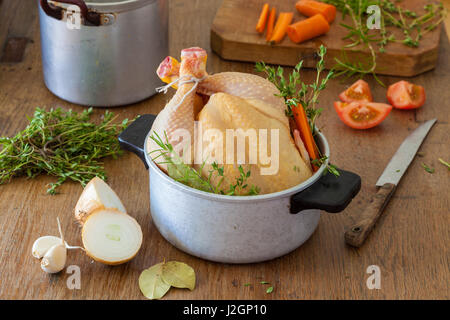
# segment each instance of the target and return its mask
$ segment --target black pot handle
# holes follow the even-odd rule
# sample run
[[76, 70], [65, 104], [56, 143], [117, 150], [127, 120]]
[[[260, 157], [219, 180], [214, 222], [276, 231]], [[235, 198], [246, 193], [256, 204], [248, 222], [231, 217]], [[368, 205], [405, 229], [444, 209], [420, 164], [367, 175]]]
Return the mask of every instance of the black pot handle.
[[318, 209], [326, 211], [330, 213], [337, 213], [343, 211], [358, 193], [361, 187], [361, 180], [360, 176], [354, 173], [340, 169], [339, 168], [340, 176], [338, 177], [328, 172], [319, 179], [318, 181], [308, 188], [296, 194], [291, 197], [290, 211], [293, 215], [303, 210], [310, 209]]
[[132, 152], [136, 154], [143, 162], [146, 168], [149, 169], [145, 158], [145, 153], [144, 148], [145, 144], [145, 140], [156, 118], [156, 115], [149, 114], [145, 114], [140, 116], [135, 120], [120, 134], [118, 138], [121, 148]]

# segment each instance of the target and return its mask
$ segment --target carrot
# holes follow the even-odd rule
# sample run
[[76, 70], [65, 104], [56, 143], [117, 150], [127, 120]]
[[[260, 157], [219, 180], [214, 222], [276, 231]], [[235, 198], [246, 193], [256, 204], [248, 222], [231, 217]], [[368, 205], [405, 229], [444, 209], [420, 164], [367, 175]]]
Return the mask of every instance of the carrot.
[[313, 16], [317, 14], [322, 14], [330, 24], [335, 18], [336, 14], [336, 7], [330, 4], [323, 3], [318, 1], [310, 0], [301, 0], [296, 3], [296, 9], [302, 14], [308, 17]]
[[313, 15], [314, 16], [298, 22], [287, 27], [287, 32], [288, 36], [292, 41], [296, 43], [300, 43], [313, 38], [327, 33], [330, 27], [326, 19], [320, 14]]
[[279, 15], [273, 31], [273, 33], [270, 39], [270, 42], [273, 42], [278, 43], [283, 40], [283, 39], [286, 34], [286, 32], [287, 28], [292, 21], [293, 17], [293, 12], [281, 12]]
[[263, 33], [265, 28], [269, 11], [269, 4], [267, 3], [266, 2], [263, 6], [258, 22], [256, 26], [256, 31], [260, 33]]
[[270, 12], [268, 20], [267, 27], [266, 41], [270, 41], [270, 39], [273, 33], [274, 26], [276, 15], [276, 9], [277, 8], [273, 7]]
[[[311, 131], [307, 118], [306, 112], [301, 104], [299, 104], [292, 108], [293, 113], [296, 125], [300, 133], [300, 136], [307, 150], [310, 157], [311, 161], [317, 159], [318, 159], [318, 154], [316, 145], [313, 137]], [[313, 164], [314, 171], [317, 171], [318, 167]]]

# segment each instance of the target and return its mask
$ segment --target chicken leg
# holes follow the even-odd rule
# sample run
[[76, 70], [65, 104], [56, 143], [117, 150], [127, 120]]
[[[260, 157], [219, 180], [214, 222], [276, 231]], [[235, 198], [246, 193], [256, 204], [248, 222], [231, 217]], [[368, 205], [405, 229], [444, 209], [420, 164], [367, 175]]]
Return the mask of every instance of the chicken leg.
[[[206, 51], [200, 48], [191, 48], [182, 50], [181, 55], [181, 64], [179, 67], [179, 86], [175, 94], [162, 111], [158, 115], [151, 129], [151, 134], [157, 133], [163, 140], [166, 135], [168, 141], [181, 156], [186, 164], [192, 164], [194, 157], [193, 147], [194, 141], [194, 124], [196, 107], [195, 106], [197, 97], [194, 86], [198, 85], [194, 82], [189, 82], [189, 80], [198, 79], [203, 79], [206, 75]], [[151, 152], [161, 148], [151, 139], [149, 139], [148, 151]], [[158, 165], [166, 172], [167, 168], [165, 164]]]

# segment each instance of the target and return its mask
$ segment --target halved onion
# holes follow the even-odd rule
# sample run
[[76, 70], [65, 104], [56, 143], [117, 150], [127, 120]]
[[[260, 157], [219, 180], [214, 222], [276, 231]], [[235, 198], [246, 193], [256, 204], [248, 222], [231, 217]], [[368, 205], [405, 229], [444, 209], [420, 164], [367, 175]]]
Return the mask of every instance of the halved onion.
[[101, 179], [95, 176], [86, 186], [83, 191], [76, 205], [75, 210], [75, 218], [82, 224], [90, 214], [94, 211], [98, 209], [104, 208], [108, 209], [110, 208], [114, 208], [126, 214], [126, 209], [117, 195], [111, 188], [110, 186]]
[[87, 254], [95, 260], [102, 263], [113, 265], [124, 263], [130, 260], [136, 255], [140, 248], [142, 243], [142, 231], [140, 226], [134, 218], [116, 209], [103, 209], [101, 208], [93, 211], [87, 218], [84, 223], [82, 230], [82, 241]]

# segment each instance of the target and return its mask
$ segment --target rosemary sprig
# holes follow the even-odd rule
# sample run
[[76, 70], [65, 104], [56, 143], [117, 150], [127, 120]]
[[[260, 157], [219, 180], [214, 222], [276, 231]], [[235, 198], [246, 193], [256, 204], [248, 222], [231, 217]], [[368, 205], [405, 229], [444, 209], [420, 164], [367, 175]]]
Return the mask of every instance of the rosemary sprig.
[[57, 177], [57, 181], [51, 184], [47, 192], [51, 194], [57, 194], [57, 188], [67, 180], [78, 181], [83, 187], [95, 176], [106, 179], [106, 173], [102, 164], [99, 160], [108, 156], [115, 158], [123, 153], [116, 137], [129, 124], [127, 119], [121, 123], [115, 124], [116, 115], [107, 111], [99, 125], [89, 122], [92, 112], [92, 108], [77, 113], [71, 110], [67, 111], [59, 108], [46, 111], [40, 108], [36, 108], [34, 115], [25, 129], [11, 138], [5, 137], [0, 137], [0, 185], [9, 182], [13, 177], [24, 176], [31, 178], [44, 173]]
[[[247, 195], [255, 195], [259, 194], [259, 188], [253, 185], [249, 186], [247, 181], [251, 174], [251, 171], [245, 171], [241, 165], [238, 168], [240, 174], [236, 179], [235, 184], [230, 184], [227, 191], [221, 188], [224, 178], [224, 168], [219, 166], [215, 161], [211, 165], [212, 169], [209, 172], [208, 177], [202, 176], [202, 171], [207, 162], [205, 160], [202, 165], [198, 170], [184, 163], [181, 157], [175, 152], [173, 147], [168, 141], [166, 133], [164, 131], [164, 140], [154, 131], [150, 137], [160, 148], [153, 150], [150, 154], [156, 153], [156, 155], [151, 159], [159, 164], [167, 164], [168, 175], [175, 180], [186, 185], [196, 189], [211, 193], [235, 196], [240, 195], [244, 190], [248, 190]], [[215, 186], [212, 181], [213, 176], [221, 177]], [[164, 160], [156, 162], [160, 158]]]

